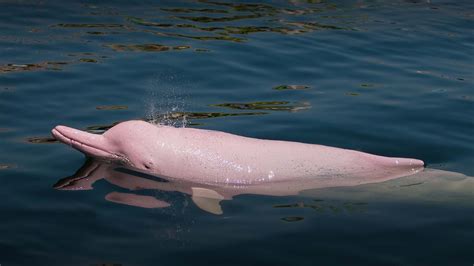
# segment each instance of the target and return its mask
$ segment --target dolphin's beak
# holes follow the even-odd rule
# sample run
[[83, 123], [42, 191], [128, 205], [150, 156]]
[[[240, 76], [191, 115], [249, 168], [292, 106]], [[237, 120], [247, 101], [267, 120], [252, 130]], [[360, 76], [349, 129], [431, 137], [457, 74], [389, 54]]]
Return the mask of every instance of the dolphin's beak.
[[89, 156], [102, 158], [113, 159], [120, 159], [120, 156], [111, 151], [110, 146], [105, 138], [101, 135], [92, 134], [87, 132], [64, 126], [56, 126], [52, 131], [52, 135], [58, 140], [70, 146]]

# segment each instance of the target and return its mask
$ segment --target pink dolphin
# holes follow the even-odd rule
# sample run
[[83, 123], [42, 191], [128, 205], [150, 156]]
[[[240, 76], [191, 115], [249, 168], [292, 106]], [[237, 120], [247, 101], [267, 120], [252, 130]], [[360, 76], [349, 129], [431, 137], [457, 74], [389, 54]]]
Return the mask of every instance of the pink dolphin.
[[423, 161], [415, 159], [384, 157], [356, 151], [313, 144], [259, 139], [244, 137], [222, 132], [189, 128], [179, 128], [155, 125], [142, 121], [127, 121], [114, 126], [102, 135], [97, 135], [64, 126], [57, 126], [52, 131], [53, 136], [60, 141], [73, 147], [89, 156], [123, 163], [133, 168], [177, 180], [182, 180], [205, 184], [250, 185], [279, 182], [286, 182], [291, 180], [318, 182], [324, 187], [350, 186], [362, 184], [380, 182], [417, 173], [425, 167]]

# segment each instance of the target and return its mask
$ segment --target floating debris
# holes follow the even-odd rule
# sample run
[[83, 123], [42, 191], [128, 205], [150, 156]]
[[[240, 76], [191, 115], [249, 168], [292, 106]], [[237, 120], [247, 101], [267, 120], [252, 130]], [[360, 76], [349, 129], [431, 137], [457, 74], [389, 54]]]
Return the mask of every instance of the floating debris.
[[275, 90], [303, 90], [311, 88], [309, 87], [311, 86], [303, 85], [280, 85], [272, 88]]
[[304, 220], [304, 217], [294, 216], [290, 216], [288, 217], [284, 217], [280, 219], [284, 221], [287, 222], [296, 222]]
[[112, 105], [108, 106], [97, 106], [96, 109], [99, 110], [123, 110], [128, 109], [128, 106], [122, 105]]

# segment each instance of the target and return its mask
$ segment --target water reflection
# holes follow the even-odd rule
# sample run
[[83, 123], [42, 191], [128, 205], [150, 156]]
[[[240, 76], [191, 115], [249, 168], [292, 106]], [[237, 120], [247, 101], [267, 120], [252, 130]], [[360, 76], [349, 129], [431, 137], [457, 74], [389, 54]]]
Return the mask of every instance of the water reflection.
[[[221, 202], [225, 200], [231, 200], [238, 195], [247, 194], [275, 196], [283, 196], [302, 195], [314, 199], [310, 202], [306, 200], [294, 203], [273, 205], [275, 209], [301, 208], [314, 210], [318, 213], [363, 213], [376, 194], [379, 202], [387, 199], [399, 201], [408, 199], [412, 202], [419, 200], [434, 200], [425, 194], [438, 194], [437, 200], [446, 203], [455, 198], [455, 202], [459, 203], [464, 198], [472, 205], [472, 197], [471, 193], [474, 188], [474, 178], [457, 173], [431, 169], [427, 169], [413, 176], [400, 178], [381, 183], [342, 187], [334, 187], [334, 183], [326, 183], [320, 178], [256, 184], [252, 185], [206, 184], [174, 179], [140, 171], [120, 165], [108, 163], [94, 159], [88, 158], [82, 167], [71, 176], [58, 180], [53, 187], [59, 190], [92, 190], [95, 183], [103, 179], [111, 184], [129, 190], [125, 192], [112, 191], [105, 196], [105, 200], [120, 204], [145, 208], [163, 208], [172, 206], [174, 202], [167, 202], [149, 195], [142, 195], [148, 190], [156, 190], [168, 192], [179, 192], [190, 196], [195, 205], [204, 211], [214, 214], [223, 214]], [[288, 218], [288, 221], [295, 221], [299, 219]]]
[[[322, 15], [317, 17], [318, 22], [313, 14], [336, 10], [337, 8], [334, 4], [322, 3], [311, 5], [296, 3], [291, 3], [285, 6], [268, 4], [223, 2], [215, 1], [197, 1], [198, 7], [176, 7], [160, 8], [158, 12], [145, 18], [109, 10], [104, 13], [96, 12], [91, 15], [117, 16], [124, 17], [123, 23], [89, 23], [85, 22], [75, 23], [58, 23], [51, 26], [51, 28], [78, 29], [101, 29], [84, 32], [91, 35], [123, 34], [140, 32], [173, 38], [183, 38], [201, 41], [220, 41], [243, 42], [248, 39], [231, 35], [246, 35], [251, 33], [272, 32], [286, 35], [299, 34], [320, 30], [351, 30], [351, 28], [339, 25], [349, 23], [342, 20], [336, 20], [334, 16]], [[214, 36], [200, 36], [189, 32], [188, 30], [202, 32], [216, 32]], [[146, 49], [114, 49], [118, 51], [149, 51]], [[165, 32], [150, 30], [150, 28], [170, 29]], [[172, 49], [164, 49], [158, 51], [167, 51]], [[208, 24], [213, 26], [202, 26]], [[116, 30], [109, 32], [106, 30]]]

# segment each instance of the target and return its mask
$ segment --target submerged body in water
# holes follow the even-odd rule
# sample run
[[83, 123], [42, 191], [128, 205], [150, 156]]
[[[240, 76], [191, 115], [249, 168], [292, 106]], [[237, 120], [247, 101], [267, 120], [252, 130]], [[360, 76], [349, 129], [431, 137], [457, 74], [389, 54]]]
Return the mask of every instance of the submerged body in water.
[[255, 139], [217, 131], [159, 126], [141, 121], [126, 121], [115, 126], [102, 135], [96, 135], [59, 125], [52, 132], [53, 136], [62, 142], [68, 144], [89, 156], [123, 163], [133, 168], [173, 179], [182, 180], [206, 184], [221, 184], [244, 185], [292, 181], [297, 180], [302, 181], [317, 182], [319, 187], [349, 186], [384, 181], [417, 173], [423, 169], [425, 163], [416, 159], [384, 157], [361, 152], [319, 145], [282, 141]]

